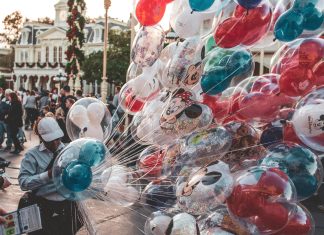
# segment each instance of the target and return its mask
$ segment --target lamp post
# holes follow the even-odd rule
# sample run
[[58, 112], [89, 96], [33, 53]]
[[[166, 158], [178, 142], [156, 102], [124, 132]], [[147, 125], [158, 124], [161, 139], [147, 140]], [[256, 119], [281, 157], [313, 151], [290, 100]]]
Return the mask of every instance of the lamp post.
[[59, 89], [61, 89], [62, 85], [62, 83], [67, 81], [67, 77], [66, 77], [61, 69], [59, 70], [59, 74], [52, 79], [56, 82], [59, 82], [60, 86]]
[[101, 87], [101, 98], [104, 103], [108, 102], [107, 101], [107, 92], [108, 86], [107, 79], [108, 81], [107, 74], [107, 53], [108, 35], [108, 11], [111, 5], [111, 0], [104, 0], [105, 15], [105, 19], [104, 38], [104, 42], [103, 61], [103, 71]]

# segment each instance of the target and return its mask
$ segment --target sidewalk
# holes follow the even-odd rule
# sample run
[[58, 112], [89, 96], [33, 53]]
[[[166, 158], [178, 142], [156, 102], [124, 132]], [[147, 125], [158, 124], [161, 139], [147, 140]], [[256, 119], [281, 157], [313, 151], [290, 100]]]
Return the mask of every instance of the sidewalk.
[[[90, 199], [84, 202], [87, 206], [91, 222], [95, 225], [94, 228], [100, 235], [114, 234], [125, 235], [140, 235], [144, 234], [144, 225], [147, 217], [151, 212], [146, 208], [136, 205], [130, 208], [125, 208], [113, 205], [108, 203]], [[20, 163], [23, 157], [23, 152], [18, 156], [13, 155], [0, 149], [0, 157], [12, 162], [10, 166], [15, 169], [7, 169], [7, 175], [11, 177], [13, 185], [6, 190], [0, 192], [0, 205], [9, 211], [16, 210], [20, 198], [23, 193], [19, 188], [17, 179], [19, 171]], [[324, 235], [324, 213], [322, 213], [316, 208], [317, 203], [313, 198], [303, 203], [312, 213], [316, 223], [316, 230], [315, 235]], [[25, 150], [38, 144], [38, 138], [29, 130], [26, 135], [28, 141], [25, 145]], [[84, 227], [77, 235], [86, 235], [87, 232]]]

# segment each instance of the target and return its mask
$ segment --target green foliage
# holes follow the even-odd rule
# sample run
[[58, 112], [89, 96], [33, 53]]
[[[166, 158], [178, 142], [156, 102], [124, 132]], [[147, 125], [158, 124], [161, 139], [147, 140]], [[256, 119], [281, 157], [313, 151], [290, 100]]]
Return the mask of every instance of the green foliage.
[[4, 76], [0, 76], [0, 87], [5, 88], [6, 88], [6, 80]]
[[14, 65], [14, 50], [12, 50], [12, 52], [10, 54], [2, 56], [0, 56], [0, 67], [6, 68], [12, 70], [12, 69]]
[[[127, 70], [129, 65], [130, 59], [130, 39], [131, 41], [130, 31], [123, 31], [111, 30], [108, 37], [109, 43], [107, 59], [107, 67], [108, 79], [116, 81], [118, 83], [125, 83]], [[84, 73], [84, 79], [89, 82], [93, 82], [96, 80], [101, 81], [102, 75], [103, 55], [103, 51], [98, 51], [100, 52], [95, 52], [87, 56], [82, 66], [82, 70]]]
[[3, 21], [4, 27], [4, 32], [2, 33], [0, 33], [0, 41], [6, 43], [10, 45], [14, 44], [18, 41], [20, 34], [21, 29], [23, 25], [23, 17], [19, 11], [16, 11], [6, 16]]

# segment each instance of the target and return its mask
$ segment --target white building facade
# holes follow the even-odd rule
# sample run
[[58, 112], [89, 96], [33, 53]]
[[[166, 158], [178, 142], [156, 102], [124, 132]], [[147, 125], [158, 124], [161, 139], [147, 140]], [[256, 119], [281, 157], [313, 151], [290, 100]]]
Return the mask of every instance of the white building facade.
[[[28, 22], [24, 23], [20, 38], [15, 46], [15, 60], [12, 79], [14, 85], [14, 89], [18, 89], [22, 88], [29, 90], [36, 88], [40, 90], [50, 90], [58, 86], [54, 79], [54, 77], [63, 72], [67, 61], [66, 60], [65, 52], [69, 44], [66, 36], [66, 32], [68, 28], [66, 21], [68, 11], [67, 0], [61, 0], [55, 5], [56, 17], [55, 15], [54, 25], [44, 24], [37, 22]], [[99, 18], [92, 23], [86, 24], [84, 31], [85, 35], [85, 43], [83, 49], [86, 55], [90, 54], [94, 52], [103, 50], [104, 28], [104, 18]], [[128, 29], [127, 23], [113, 19], [109, 19], [109, 29], [124, 30]]]

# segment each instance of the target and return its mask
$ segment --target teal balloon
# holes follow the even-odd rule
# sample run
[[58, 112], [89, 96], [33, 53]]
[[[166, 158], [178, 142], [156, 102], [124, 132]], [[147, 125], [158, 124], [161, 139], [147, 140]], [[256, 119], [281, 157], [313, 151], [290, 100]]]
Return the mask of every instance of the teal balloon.
[[83, 144], [80, 150], [79, 157], [79, 161], [84, 163], [91, 167], [93, 166], [97, 166], [105, 159], [106, 153], [106, 149], [105, 145], [101, 142], [96, 140], [89, 140], [84, 144]]
[[193, 11], [204, 11], [210, 8], [213, 4], [215, 0], [189, 0], [189, 2], [190, 6]]
[[219, 62], [219, 66], [226, 66], [228, 63], [231, 57], [230, 55], [225, 55]]
[[213, 35], [211, 35], [207, 40], [205, 44], [205, 54], [207, 54], [215, 48], [216, 46], [215, 40]]
[[308, 6], [302, 10], [302, 12], [304, 19], [303, 25], [304, 29], [313, 31], [319, 29], [322, 25], [324, 21], [324, 13], [319, 11], [319, 10], [312, 5], [310, 6]]
[[226, 67], [217, 67], [212, 70], [207, 72], [202, 76], [201, 81], [201, 86], [204, 93], [210, 95], [216, 95], [222, 92], [228, 88], [230, 84], [233, 77], [234, 76], [230, 76], [225, 68]]
[[319, 0], [295, 0], [293, 5], [293, 9], [298, 10], [302, 10], [306, 7], [315, 7]]
[[64, 170], [62, 174], [62, 182], [65, 187], [69, 190], [73, 192], [81, 192], [87, 189], [90, 185], [92, 181], [92, 172], [90, 166], [79, 161], [72, 161]]
[[231, 76], [237, 76], [248, 73], [249, 72], [252, 70], [253, 70], [253, 58], [251, 53], [246, 50], [240, 50], [235, 52], [230, 56], [230, 57], [228, 61], [227, 60], [226, 68]]
[[279, 18], [275, 25], [274, 34], [276, 38], [277, 39], [281, 41], [288, 42], [292, 41], [296, 39], [302, 34], [303, 30], [304, 18], [302, 14], [296, 11], [291, 9], [279, 17]]

